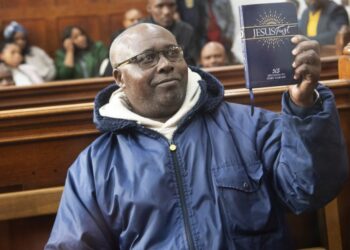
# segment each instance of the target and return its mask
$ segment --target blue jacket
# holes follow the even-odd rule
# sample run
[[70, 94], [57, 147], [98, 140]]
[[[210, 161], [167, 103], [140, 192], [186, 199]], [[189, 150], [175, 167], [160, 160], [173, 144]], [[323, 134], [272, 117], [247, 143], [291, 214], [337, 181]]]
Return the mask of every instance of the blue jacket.
[[98, 128], [105, 132], [82, 152], [69, 171], [55, 223], [46, 249], [206, 249], [214, 250], [219, 249], [288, 249], [288, 237], [283, 214], [288, 210], [298, 213], [307, 210], [320, 208], [336, 196], [347, 176], [347, 158], [345, 146], [332, 93], [322, 85], [317, 88], [324, 102], [308, 110], [298, 110], [290, 104], [287, 94], [283, 94], [283, 106], [281, 114], [259, 109], [251, 116], [249, 107], [223, 101], [223, 87], [214, 77], [197, 69], [204, 80], [200, 81], [201, 95], [197, 105], [183, 120], [175, 133], [173, 141], [169, 143], [165, 137], [134, 122], [103, 117], [99, 115], [98, 108], [107, 102], [116, 85], [108, 87], [99, 94], [96, 99], [95, 120]]

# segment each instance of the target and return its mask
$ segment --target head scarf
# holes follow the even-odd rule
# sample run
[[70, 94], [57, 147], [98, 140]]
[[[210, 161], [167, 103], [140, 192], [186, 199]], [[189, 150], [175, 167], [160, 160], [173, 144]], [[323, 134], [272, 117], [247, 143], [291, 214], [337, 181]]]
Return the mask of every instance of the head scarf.
[[16, 32], [21, 32], [25, 34], [27, 34], [27, 30], [21, 25], [15, 21], [13, 21], [5, 27], [3, 34], [5, 39], [11, 39]]

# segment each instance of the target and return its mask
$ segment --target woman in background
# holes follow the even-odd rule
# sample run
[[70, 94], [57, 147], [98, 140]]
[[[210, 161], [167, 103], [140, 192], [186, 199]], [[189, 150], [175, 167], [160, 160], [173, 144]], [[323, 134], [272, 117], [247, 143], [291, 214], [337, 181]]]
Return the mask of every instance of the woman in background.
[[3, 35], [6, 40], [16, 43], [20, 48], [25, 63], [33, 66], [40, 75], [44, 81], [50, 81], [55, 78], [56, 72], [55, 66], [53, 61], [47, 54], [44, 50], [36, 46], [32, 46], [29, 41], [28, 36], [28, 32], [23, 26], [13, 20], [10, 24], [5, 27]]
[[43, 83], [43, 80], [37, 71], [33, 66], [29, 64], [23, 63], [23, 57], [21, 53], [21, 49], [16, 43], [4, 40], [5, 41], [0, 42], [0, 64], [4, 65], [1, 67], [8, 68], [11, 72], [11, 76], [7, 75], [7, 79], [12, 79], [16, 86], [26, 86], [38, 84]]
[[57, 72], [57, 79], [69, 79], [86, 78], [99, 76], [99, 69], [101, 64], [104, 59], [108, 57], [108, 53], [107, 49], [102, 42], [93, 42], [84, 30], [79, 27], [75, 26], [70, 26], [65, 28], [63, 32], [62, 43], [62, 48], [57, 51], [55, 60]]

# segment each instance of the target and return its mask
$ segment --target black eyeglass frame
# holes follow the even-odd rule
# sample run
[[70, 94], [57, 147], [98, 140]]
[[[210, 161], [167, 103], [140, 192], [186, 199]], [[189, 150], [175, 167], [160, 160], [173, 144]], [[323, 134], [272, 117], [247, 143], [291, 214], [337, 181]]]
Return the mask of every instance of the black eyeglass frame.
[[[166, 59], [167, 57], [167, 60], [174, 61], [170, 59], [163, 53], [166, 51], [170, 51], [168, 50], [173, 49], [175, 48], [180, 50], [179, 56], [180, 57], [175, 60], [177, 60], [182, 57], [183, 57], [183, 51], [182, 47], [176, 45], [172, 45], [164, 49], [158, 50], [148, 50], [144, 51], [141, 53], [123, 61], [117, 64], [114, 68], [115, 69], [116, 69], [123, 65], [134, 63], [138, 64], [138, 62], [135, 62], [135, 59], [139, 56], [149, 52], [152, 51], [155, 53], [157, 53], [158, 59], [156, 64], [155, 65], [159, 62], [160, 57], [159, 55], [161, 52]], [[153, 67], [152, 65], [151, 67]]]

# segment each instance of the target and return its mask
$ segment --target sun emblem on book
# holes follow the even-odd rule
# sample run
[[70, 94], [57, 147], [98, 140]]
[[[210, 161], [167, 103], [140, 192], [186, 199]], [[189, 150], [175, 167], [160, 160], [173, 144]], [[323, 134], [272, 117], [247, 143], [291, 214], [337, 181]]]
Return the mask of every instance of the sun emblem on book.
[[[286, 24], [286, 19], [281, 15], [283, 14], [278, 13], [275, 11], [270, 10], [268, 11], [264, 11], [264, 13], [259, 15], [259, 17], [257, 20], [258, 26], [260, 27], [273, 28], [281, 26], [281, 27]], [[285, 41], [284, 37], [280, 35], [276, 35], [274, 36], [266, 36], [258, 40], [259, 43], [268, 48], [273, 48], [279, 47], [283, 45]]]

